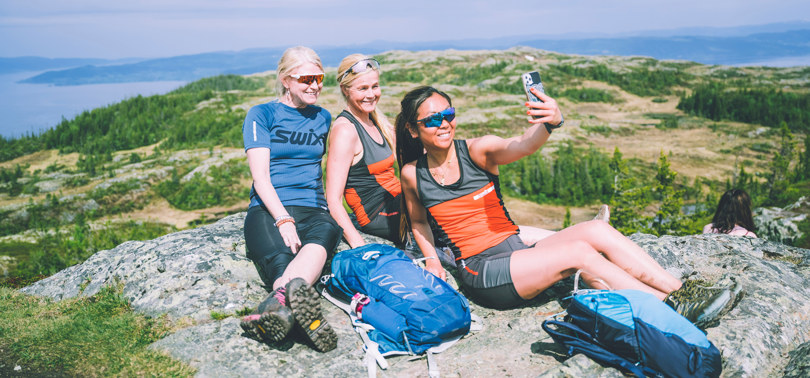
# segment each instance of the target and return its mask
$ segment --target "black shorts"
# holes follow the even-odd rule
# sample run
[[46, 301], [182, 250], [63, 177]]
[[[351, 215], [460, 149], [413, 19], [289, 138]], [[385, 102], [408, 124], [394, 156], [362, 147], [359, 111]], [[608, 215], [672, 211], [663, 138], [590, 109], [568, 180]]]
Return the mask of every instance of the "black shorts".
[[[244, 231], [248, 258], [252, 260], [265, 286], [272, 289], [273, 282], [281, 276], [286, 268], [295, 256], [286, 244], [274, 224], [275, 220], [264, 206], [254, 206], [248, 210], [245, 220]], [[326, 250], [328, 257], [332, 254], [340, 240], [342, 230], [327, 211], [316, 207], [289, 206], [284, 207], [295, 220], [295, 224], [302, 247], [308, 244], [316, 244], [321, 246]]]
[[458, 260], [457, 265], [462, 283], [465, 289], [473, 299], [485, 306], [498, 309], [513, 308], [527, 302], [517, 292], [511, 278], [510, 266], [511, 256], [515, 251], [529, 248], [522, 241], [518, 235], [512, 235], [501, 243], [489, 248], [474, 256], [462, 260]]

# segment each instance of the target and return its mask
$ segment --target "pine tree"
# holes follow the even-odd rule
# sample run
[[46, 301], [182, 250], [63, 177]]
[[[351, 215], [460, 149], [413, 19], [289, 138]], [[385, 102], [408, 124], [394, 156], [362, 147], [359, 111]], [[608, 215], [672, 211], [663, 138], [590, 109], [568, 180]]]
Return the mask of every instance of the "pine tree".
[[629, 174], [629, 169], [627, 164], [618, 148], [615, 148], [610, 164], [614, 177], [614, 190], [610, 202], [611, 206], [613, 210], [611, 214], [611, 223], [616, 229], [625, 234], [637, 232], [651, 232], [650, 226], [651, 222], [651, 218], [643, 215], [643, 211], [651, 202], [651, 198], [649, 195], [651, 191], [650, 187], [639, 182], [636, 178]]
[[804, 152], [800, 155], [799, 162], [796, 168], [796, 172], [794, 178], [794, 182], [797, 182], [806, 180], [810, 180], [810, 132], [805, 136], [804, 143]]
[[566, 207], [566, 210], [564, 218], [563, 227], [564, 228], [566, 228], [570, 226], [571, 224], [571, 215], [570, 208]]
[[792, 173], [789, 168], [795, 154], [795, 141], [793, 135], [785, 122], [782, 122], [780, 126], [780, 133], [781, 141], [779, 151], [777, 151], [771, 164], [771, 169], [768, 179], [768, 203], [774, 205], [781, 205], [782, 196], [790, 183]]
[[658, 169], [654, 188], [656, 200], [661, 201], [654, 218], [653, 229], [657, 235], [672, 234], [682, 234], [686, 232], [683, 228], [681, 209], [683, 205], [683, 190], [675, 189], [675, 180], [678, 174], [670, 169], [670, 164], [667, 157], [662, 150], [658, 161]]

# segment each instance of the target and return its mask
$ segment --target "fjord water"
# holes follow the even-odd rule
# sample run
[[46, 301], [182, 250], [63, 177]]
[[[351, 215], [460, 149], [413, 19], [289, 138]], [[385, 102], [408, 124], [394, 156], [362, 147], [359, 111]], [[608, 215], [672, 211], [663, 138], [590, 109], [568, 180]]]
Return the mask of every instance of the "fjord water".
[[147, 96], [157, 94], [164, 94], [185, 84], [185, 81], [165, 81], [83, 85], [75, 86], [56, 86], [40, 84], [26, 84], [17, 82], [36, 75], [40, 72], [25, 72], [0, 75], [0, 135], [9, 138], [15, 138], [31, 133], [40, 133], [56, 126], [62, 118], [71, 119], [84, 111], [116, 103], [122, 100], [139, 95]]

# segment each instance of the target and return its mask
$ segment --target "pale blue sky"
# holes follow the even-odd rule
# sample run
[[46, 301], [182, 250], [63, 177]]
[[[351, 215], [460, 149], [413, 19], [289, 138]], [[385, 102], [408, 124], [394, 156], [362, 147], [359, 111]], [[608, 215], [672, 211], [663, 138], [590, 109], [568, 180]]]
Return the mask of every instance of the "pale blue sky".
[[349, 45], [379, 40], [414, 42], [527, 35], [552, 36], [569, 33], [612, 34], [691, 27], [724, 27], [810, 20], [810, 0], [691, 0], [669, 1], [644, 0], [480, 1], [439, 0], [353, 1], [306, 0], [285, 1], [255, 0], [42, 0], [1, 0], [0, 5], [0, 56], [90, 57], [107, 58], [171, 56], [204, 52], [302, 44], [312, 46]]

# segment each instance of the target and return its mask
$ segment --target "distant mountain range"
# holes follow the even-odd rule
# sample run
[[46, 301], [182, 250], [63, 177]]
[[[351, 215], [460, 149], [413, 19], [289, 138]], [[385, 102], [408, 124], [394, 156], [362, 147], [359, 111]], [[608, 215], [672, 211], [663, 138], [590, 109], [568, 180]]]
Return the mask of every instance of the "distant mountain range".
[[[343, 57], [354, 52], [373, 54], [391, 50], [504, 49], [516, 46], [526, 46], [568, 54], [595, 55], [645, 56], [663, 60], [687, 60], [705, 64], [736, 65], [753, 64], [781, 58], [798, 58], [799, 64], [810, 65], [810, 22], [797, 22], [730, 28], [710, 28], [647, 32], [642, 35], [591, 37], [572, 35], [548, 37], [517, 36], [483, 40], [479, 39], [407, 43], [379, 41], [356, 45], [335, 47], [315, 47], [326, 66], [336, 66]], [[114, 61], [98, 59], [52, 59], [36, 57], [0, 58], [0, 73], [51, 70], [23, 80], [23, 82], [57, 85], [71, 85], [149, 81], [191, 81], [204, 77], [222, 74], [247, 74], [274, 69], [285, 47], [251, 49], [239, 51], [225, 51], [145, 60], [131, 59]]]

